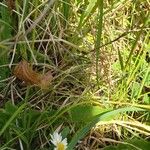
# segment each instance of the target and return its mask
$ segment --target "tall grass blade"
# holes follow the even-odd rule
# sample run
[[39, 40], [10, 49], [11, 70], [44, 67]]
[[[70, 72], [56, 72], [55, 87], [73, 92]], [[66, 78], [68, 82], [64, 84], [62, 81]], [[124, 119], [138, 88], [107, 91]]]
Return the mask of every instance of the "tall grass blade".
[[63, 2], [63, 13], [64, 21], [63, 19], [64, 27], [66, 27], [68, 21], [69, 21], [70, 10], [69, 1], [71, 0], [65, 0], [65, 2]]
[[[12, 27], [11, 24], [11, 17], [10, 17], [11, 15], [8, 9], [8, 8], [5, 7], [0, 5], [0, 17], [1, 15], [0, 24], [0, 31], [1, 29], [0, 39], [1, 41], [11, 38]], [[1, 52], [0, 59], [0, 65], [4, 65], [9, 63], [8, 54], [8, 53], [7, 49], [1, 48], [0, 49], [0, 54]], [[9, 69], [5, 67], [6, 68], [2, 67], [4, 68], [0, 68], [0, 79], [2, 80], [8, 77], [9, 73]]]
[[118, 50], [118, 54], [120, 65], [122, 72], [124, 70], [123, 57], [122, 58], [120, 50]]
[[145, 83], [148, 77], [149, 77], [150, 71], [150, 66], [149, 66], [145, 74], [141, 84], [140, 89], [139, 89], [137, 98], [139, 98], [142, 91]]
[[92, 14], [92, 12], [94, 12], [98, 6], [97, 4], [99, 0], [90, 0], [86, 10], [83, 12], [80, 18], [80, 20], [78, 28], [79, 29], [86, 23], [88, 19]]
[[0, 137], [3, 133], [11, 123], [17, 116], [17, 114], [18, 116], [20, 112], [21, 114], [21, 111], [25, 108], [26, 104], [27, 103], [22, 104], [17, 110], [16, 112], [15, 110], [15, 112], [9, 119], [5, 124], [0, 131]]
[[127, 67], [129, 64], [132, 58], [133, 53], [137, 46], [138, 42], [138, 40], [139, 40], [141, 35], [143, 32], [143, 30], [147, 23], [150, 15], [150, 13], [148, 13], [148, 14], [144, 19], [143, 25], [141, 29], [138, 33], [136, 37], [135, 42], [134, 42], [129, 55], [125, 65], [125, 68], [123, 69], [127, 69]]
[[99, 73], [100, 75], [99, 64], [100, 53], [101, 39], [102, 35], [103, 21], [103, 0], [99, 0], [97, 4], [98, 4], [98, 12], [99, 10], [98, 18], [97, 23], [98, 21], [97, 28], [97, 32], [95, 44], [96, 58], [96, 78], [98, 86], [99, 86], [100, 81], [100, 77]]

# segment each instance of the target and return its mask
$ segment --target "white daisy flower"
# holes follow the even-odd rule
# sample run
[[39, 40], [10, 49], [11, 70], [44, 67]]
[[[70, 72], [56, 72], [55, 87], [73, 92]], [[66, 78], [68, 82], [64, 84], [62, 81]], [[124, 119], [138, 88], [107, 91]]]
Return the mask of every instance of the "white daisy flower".
[[67, 139], [66, 138], [64, 139], [63, 140], [61, 134], [58, 134], [58, 132], [54, 132], [53, 135], [49, 135], [51, 136], [51, 142], [55, 145], [55, 149], [53, 150], [66, 150], [67, 148]]

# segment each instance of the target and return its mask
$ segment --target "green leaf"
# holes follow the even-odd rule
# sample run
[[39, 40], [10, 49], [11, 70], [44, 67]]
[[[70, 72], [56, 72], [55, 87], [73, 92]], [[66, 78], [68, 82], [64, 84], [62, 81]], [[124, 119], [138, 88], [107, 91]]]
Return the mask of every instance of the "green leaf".
[[[0, 4], [0, 29], [1, 32], [0, 37], [0, 41], [3, 40], [9, 39], [13, 36], [11, 35], [12, 33], [13, 26], [12, 28], [11, 24], [11, 16], [9, 11], [8, 8], [4, 7], [6, 6], [1, 6]], [[6, 48], [2, 48], [1, 46], [0, 51], [0, 65], [4, 65], [9, 63], [8, 54], [8, 50]], [[0, 79], [2, 80], [8, 77], [9, 75], [9, 68], [4, 67], [0, 67]], [[0, 86], [3, 86], [1, 83]]]
[[11, 115], [17, 110], [17, 107], [14, 105], [9, 101], [5, 104], [5, 109], [6, 113], [7, 113]]
[[64, 20], [63, 20], [64, 22], [64, 26], [66, 26], [68, 21], [69, 21], [68, 18], [69, 20], [70, 11], [70, 7], [69, 0], [65, 0], [67, 1], [63, 2], [63, 12]]
[[139, 108], [133, 107], [124, 107], [126, 108], [122, 108], [115, 110], [110, 111], [103, 113], [102, 113], [98, 115], [90, 122], [80, 129], [79, 129], [73, 137], [71, 141], [68, 146], [67, 150], [72, 150], [79, 140], [85, 136], [91, 128], [95, 126], [97, 122], [98, 123], [100, 121], [104, 121], [113, 119], [114, 117], [120, 113], [124, 113], [130, 111], [128, 112], [137, 111], [144, 111], [144, 110]]
[[5, 105], [5, 109], [0, 109], [0, 130], [8, 120], [14, 113], [17, 109], [17, 107], [10, 103], [12, 102], [8, 101]]
[[100, 52], [100, 48], [102, 41], [101, 43], [102, 39], [101, 41], [102, 37], [103, 23], [103, 14], [104, 16], [103, 11], [103, 0], [98, 0], [97, 2], [99, 10], [97, 24], [97, 33], [95, 43], [96, 58], [96, 76], [97, 84], [99, 87], [100, 81], [100, 71], [99, 64]]
[[131, 92], [132, 90], [131, 94], [131, 98], [136, 98], [138, 94], [138, 92], [140, 88], [140, 84], [138, 82], [134, 82], [132, 86], [131, 87]]
[[20, 114], [22, 110], [26, 105], [26, 103], [24, 103], [24, 104], [20, 106], [8, 120], [5, 124], [0, 131], [0, 137], [3, 133], [11, 123], [16, 117], [18, 114], [19, 116], [19, 112]]
[[61, 133], [63, 139], [66, 138], [70, 131], [69, 127], [67, 127], [63, 129]]
[[21, 128], [13, 128], [13, 130], [19, 138], [23, 141], [28, 145], [29, 144], [28, 139], [23, 133], [24, 132], [19, 129]]
[[120, 50], [118, 50], [118, 53], [120, 65], [122, 72], [124, 68], [123, 60], [123, 57], [121, 55]]
[[101, 113], [106, 111], [106, 109], [104, 109], [98, 106], [86, 105], [80, 105], [76, 107], [75, 107], [70, 110], [70, 115], [73, 121], [76, 122], [88, 122], [96, 116], [96, 115], [101, 114]]
[[143, 100], [146, 104], [150, 104], [150, 98], [149, 94], [144, 94], [143, 99]]
[[87, 8], [84, 13], [83, 12], [80, 18], [79, 28], [80, 28], [85, 24], [87, 20], [92, 14], [92, 12], [96, 10], [97, 6], [96, 4], [97, 0], [90, 0], [88, 5]]
[[6, 111], [1, 109], [0, 112], [0, 130], [4, 125], [6, 121], [7, 123], [7, 119], [8, 120], [10, 116], [6, 113], [4, 112]]
[[150, 144], [150, 142], [146, 141], [147, 140], [137, 139], [132, 139], [124, 141], [124, 143], [122, 142], [123, 143], [116, 145], [118, 146], [108, 146], [103, 149], [106, 150], [149, 150]]

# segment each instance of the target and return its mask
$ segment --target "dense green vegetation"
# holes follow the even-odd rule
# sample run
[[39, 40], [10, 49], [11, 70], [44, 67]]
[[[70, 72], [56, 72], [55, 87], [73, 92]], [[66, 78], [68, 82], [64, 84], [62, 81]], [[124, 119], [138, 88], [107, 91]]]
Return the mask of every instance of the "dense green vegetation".
[[[14, 149], [21, 150], [43, 150], [54, 149], [56, 145], [53, 141], [53, 133], [60, 133], [63, 139], [67, 138], [67, 150], [77, 149], [80, 150], [98, 150], [96, 149], [117, 150], [125, 149], [132, 150], [148, 150], [150, 145], [150, 84], [150, 0], [54, 0], [26, 0], [20, 1], [18, 0], [0, 1], [0, 150]], [[58, 150], [64, 150], [62, 144]]]

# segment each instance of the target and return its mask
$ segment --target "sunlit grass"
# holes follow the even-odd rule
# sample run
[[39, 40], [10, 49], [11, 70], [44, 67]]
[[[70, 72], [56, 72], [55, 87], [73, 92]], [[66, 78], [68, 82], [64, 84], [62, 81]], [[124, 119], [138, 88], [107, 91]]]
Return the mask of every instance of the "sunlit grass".
[[[0, 29], [1, 33], [0, 40], [0, 47], [1, 51], [0, 58], [0, 107], [0, 149], [53, 149], [54, 145], [51, 142], [51, 135], [56, 131], [62, 135], [62, 139], [67, 138], [67, 144], [68, 150], [75, 149], [93, 149], [104, 148], [109, 149], [113, 148], [120, 149], [120, 147], [137, 149], [136, 140], [146, 149], [148, 145], [147, 140], [150, 134], [149, 124], [150, 98], [150, 67], [149, 69], [150, 54], [149, 50], [150, 46], [149, 39], [150, 29], [149, 10], [150, 4], [148, 0], [142, 1], [139, 0], [135, 1], [125, 0], [119, 1], [87, 0], [83, 1], [73, 0], [60, 1], [56, 0], [46, 1], [39, 1], [25, 0], [23, 1], [10, 1], [10, 4], [3, 1], [0, 4]], [[18, 79], [13, 73], [14, 67], [22, 60], [27, 60], [35, 71], [44, 74], [48, 71], [52, 71], [53, 79], [48, 89], [41, 89], [34, 85], [29, 85]]]

